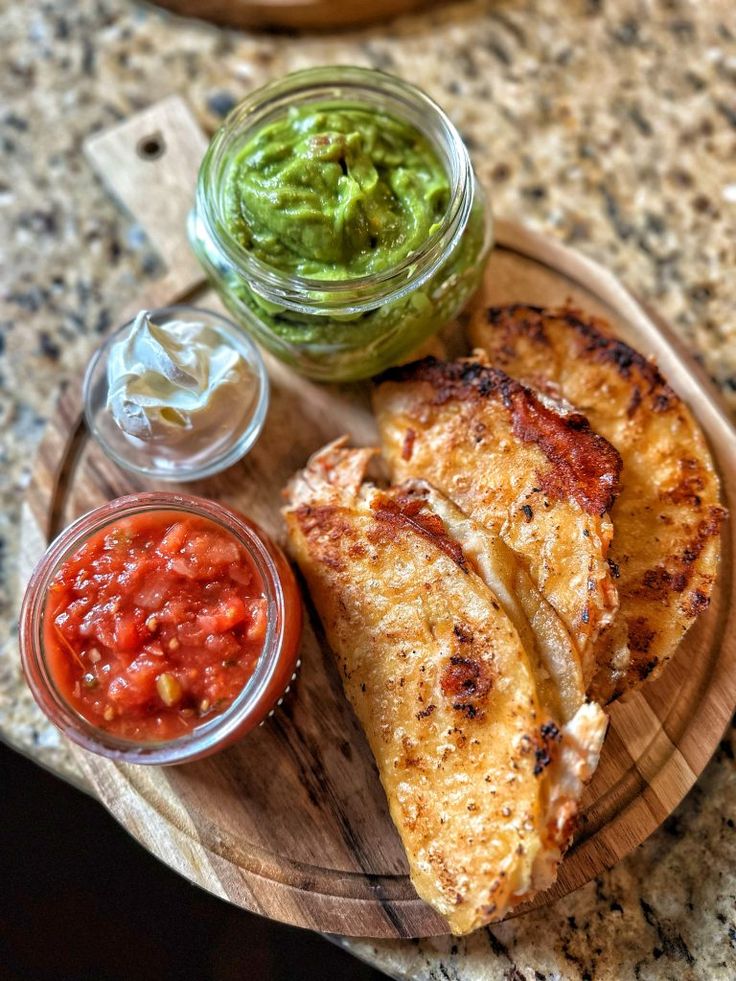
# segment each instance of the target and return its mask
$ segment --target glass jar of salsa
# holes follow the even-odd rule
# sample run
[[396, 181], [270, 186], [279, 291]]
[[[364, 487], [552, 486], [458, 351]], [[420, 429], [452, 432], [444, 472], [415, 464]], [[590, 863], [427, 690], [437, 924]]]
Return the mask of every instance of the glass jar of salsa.
[[35, 570], [26, 591], [20, 617], [21, 658], [26, 679], [39, 706], [62, 732], [84, 748], [113, 759], [139, 763], [172, 764], [204, 757], [234, 742], [260, 723], [282, 697], [296, 671], [302, 620], [301, 600], [294, 576], [283, 554], [257, 526], [238, 513], [218, 503], [172, 493], [144, 493], [117, 499], [80, 517], [53, 542]]
[[257, 91], [235, 109], [212, 139], [202, 164], [188, 230], [191, 244], [216, 289], [236, 320], [266, 348], [305, 375], [324, 381], [345, 381], [370, 377], [407, 356], [432, 334], [455, 317], [478, 286], [491, 243], [490, 215], [463, 141], [449, 118], [427, 95], [402, 80], [372, 69], [334, 67], [298, 71]]

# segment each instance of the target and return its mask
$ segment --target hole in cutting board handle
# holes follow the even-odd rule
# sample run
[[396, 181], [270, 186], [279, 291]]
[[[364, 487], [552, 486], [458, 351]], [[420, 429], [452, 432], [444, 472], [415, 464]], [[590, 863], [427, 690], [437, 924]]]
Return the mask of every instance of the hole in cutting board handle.
[[136, 149], [138, 156], [145, 160], [152, 161], [161, 157], [164, 153], [166, 149], [166, 145], [163, 136], [159, 130], [139, 140]]

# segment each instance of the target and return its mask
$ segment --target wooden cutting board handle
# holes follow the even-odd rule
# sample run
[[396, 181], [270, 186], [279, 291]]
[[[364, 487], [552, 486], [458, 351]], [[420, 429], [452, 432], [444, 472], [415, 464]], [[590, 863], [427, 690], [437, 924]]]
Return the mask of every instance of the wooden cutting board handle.
[[154, 105], [112, 128], [88, 138], [83, 145], [84, 154], [94, 170], [106, 186], [145, 232], [167, 268], [164, 276], [137, 291], [128, 308], [117, 313], [116, 322], [121, 323], [140, 309], [169, 304], [181, 300], [204, 283], [205, 276], [188, 243], [186, 228], [187, 217], [193, 203], [198, 170], [207, 146], [207, 140], [188, 106], [180, 96], [172, 96]]

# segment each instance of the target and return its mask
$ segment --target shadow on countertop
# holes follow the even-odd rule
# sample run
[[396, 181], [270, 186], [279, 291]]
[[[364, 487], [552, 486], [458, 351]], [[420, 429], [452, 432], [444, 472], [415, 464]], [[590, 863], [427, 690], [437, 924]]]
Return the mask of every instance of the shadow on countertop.
[[193, 886], [153, 858], [127, 834], [99, 804], [0, 744], [0, 975], [4, 981], [158, 981], [320, 981], [338, 979], [377, 981], [385, 977], [311, 932], [284, 926], [242, 911]]

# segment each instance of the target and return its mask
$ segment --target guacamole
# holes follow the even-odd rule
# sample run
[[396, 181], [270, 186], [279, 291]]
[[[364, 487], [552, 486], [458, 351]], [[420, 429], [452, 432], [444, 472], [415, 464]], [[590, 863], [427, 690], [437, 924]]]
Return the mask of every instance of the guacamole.
[[[409, 355], [433, 333], [457, 316], [480, 282], [491, 241], [490, 216], [467, 159], [458, 159], [451, 128], [413, 87], [370, 70], [337, 68], [299, 72], [256, 93], [228, 119], [211, 143], [200, 170], [196, 205], [188, 223], [192, 248], [235, 319], [272, 353], [305, 375], [323, 381], [349, 381], [372, 376]], [[319, 97], [307, 105], [301, 100], [311, 78], [316, 86], [350, 81], [355, 96]], [[283, 101], [291, 85], [299, 98], [264, 122], [251, 119], [273, 94]], [[453, 155], [464, 190], [453, 208], [452, 176], [446, 160]], [[426, 119], [427, 132], [437, 132], [442, 143], [436, 144], [413, 119]], [[382, 105], [375, 105], [374, 92], [386, 89]], [[387, 282], [375, 281], [383, 273]]]
[[446, 213], [451, 190], [444, 166], [427, 138], [407, 122], [377, 110], [348, 106], [312, 105], [292, 107], [287, 114], [257, 131], [239, 151], [229, 168], [225, 202], [227, 230], [240, 245], [267, 264], [289, 274], [325, 281], [347, 280], [386, 271], [423, 247]]
[[254, 336], [278, 357], [310, 377], [321, 380], [348, 381], [370, 377], [405, 357], [429, 336], [456, 316], [479, 285], [489, 244], [484, 208], [478, 201], [470, 214], [467, 226], [459, 243], [439, 269], [426, 283], [399, 299], [378, 305], [365, 313], [346, 315], [306, 315], [268, 302], [250, 288], [245, 279], [233, 270], [225, 271], [211, 250], [202, 242], [194, 246], [209, 275], [218, 286], [223, 300], [237, 320], [245, 324]]

